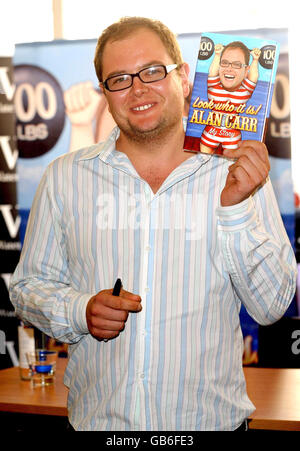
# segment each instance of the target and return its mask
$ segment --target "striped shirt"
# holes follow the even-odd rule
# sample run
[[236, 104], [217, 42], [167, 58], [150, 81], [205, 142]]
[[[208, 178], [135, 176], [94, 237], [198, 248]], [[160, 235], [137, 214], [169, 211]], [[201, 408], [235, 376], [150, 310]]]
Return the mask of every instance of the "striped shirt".
[[[255, 408], [247, 396], [242, 364], [243, 342], [239, 319], [241, 301], [259, 323], [268, 324], [280, 318], [287, 308], [294, 294], [297, 270], [293, 252], [285, 232], [269, 180], [252, 198], [232, 207], [219, 207], [220, 193], [225, 182], [229, 163], [226, 159], [200, 154], [193, 155], [173, 171], [155, 194], [138, 174], [125, 154], [116, 150], [115, 143], [119, 132], [117, 127], [105, 143], [61, 156], [48, 167], [38, 189], [32, 208], [21, 258], [11, 282], [11, 299], [18, 315], [58, 340], [69, 343], [69, 360], [64, 379], [69, 389], [68, 404], [70, 423], [78, 430], [158, 430], [235, 430]], [[106, 342], [97, 340], [89, 334], [85, 314], [87, 302], [98, 291], [112, 287], [117, 277], [121, 278], [125, 289], [141, 295], [143, 308], [141, 312], [130, 313], [124, 329], [117, 338]]]
[[246, 78], [242, 81], [241, 86], [234, 91], [228, 91], [223, 87], [219, 76], [208, 76], [207, 87], [208, 100], [214, 100], [214, 110], [217, 116], [219, 111], [229, 111], [228, 114], [222, 112], [222, 121], [220, 126], [213, 125], [206, 125], [201, 137], [201, 143], [207, 146], [216, 149], [221, 143], [223, 148], [224, 149], [237, 149], [237, 145], [242, 136], [240, 130], [233, 128], [227, 128], [233, 122], [235, 117], [239, 115], [237, 108], [246, 103], [251, 97], [257, 83], [252, 82]]
[[215, 104], [220, 104], [229, 102], [229, 105], [234, 105], [236, 109], [239, 105], [244, 104], [250, 99], [257, 84], [251, 81], [246, 78], [242, 81], [241, 86], [234, 91], [229, 91], [224, 88], [220, 81], [220, 77], [218, 76], [213, 77], [209, 76], [207, 82], [207, 87], [208, 99], [213, 100]]

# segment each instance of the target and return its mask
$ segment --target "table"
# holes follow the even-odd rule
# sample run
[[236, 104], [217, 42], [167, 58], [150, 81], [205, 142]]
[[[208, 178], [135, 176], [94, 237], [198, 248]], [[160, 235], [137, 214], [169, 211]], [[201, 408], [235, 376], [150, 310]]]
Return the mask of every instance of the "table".
[[[288, 430], [300, 431], [300, 369], [280, 369], [248, 367], [243, 367], [246, 379], [248, 395], [256, 407], [256, 411], [251, 415], [249, 427], [256, 430]], [[56, 381], [53, 386], [33, 389], [28, 381], [21, 381], [19, 375], [19, 369], [15, 367], [0, 371], [0, 412], [10, 412], [58, 416], [63, 417], [67, 416], [67, 398], [68, 390], [63, 384], [63, 373], [68, 359], [60, 358], [58, 362]]]
[[26, 413], [59, 416], [67, 416], [67, 400], [68, 390], [63, 383], [63, 376], [67, 361], [67, 358], [59, 358], [57, 363], [56, 380], [52, 386], [40, 387], [35, 388], [31, 387], [30, 381], [24, 381], [20, 379], [19, 368], [16, 367], [0, 370], [0, 411], [4, 412]]
[[244, 367], [244, 371], [247, 385], [247, 392], [249, 397], [257, 409], [251, 416], [251, 421], [249, 427], [253, 429], [300, 431], [300, 369], [293, 369]]

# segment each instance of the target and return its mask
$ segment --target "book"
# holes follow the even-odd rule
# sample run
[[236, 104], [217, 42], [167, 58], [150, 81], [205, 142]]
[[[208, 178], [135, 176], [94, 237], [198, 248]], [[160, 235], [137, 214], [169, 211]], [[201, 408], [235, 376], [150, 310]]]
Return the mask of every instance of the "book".
[[266, 123], [270, 110], [280, 49], [278, 42], [265, 39], [217, 33], [203, 33], [201, 37], [189, 109], [184, 145], [184, 150], [222, 156], [224, 149], [237, 149], [239, 140], [254, 140], [263, 141]]

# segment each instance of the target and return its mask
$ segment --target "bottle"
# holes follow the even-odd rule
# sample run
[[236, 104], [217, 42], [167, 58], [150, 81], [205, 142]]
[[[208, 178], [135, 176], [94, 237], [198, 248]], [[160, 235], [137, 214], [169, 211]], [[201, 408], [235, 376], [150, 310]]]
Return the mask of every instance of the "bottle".
[[30, 326], [26, 326], [22, 323], [18, 328], [18, 333], [19, 355], [19, 360], [20, 378], [23, 380], [30, 380], [30, 371], [26, 355], [26, 353], [35, 351], [35, 343], [34, 328]]

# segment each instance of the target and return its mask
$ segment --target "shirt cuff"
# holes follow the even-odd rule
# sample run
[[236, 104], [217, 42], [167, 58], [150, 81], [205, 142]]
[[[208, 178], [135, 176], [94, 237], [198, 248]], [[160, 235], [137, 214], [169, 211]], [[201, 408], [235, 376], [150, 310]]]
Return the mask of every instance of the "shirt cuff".
[[245, 200], [238, 204], [230, 206], [223, 207], [223, 206], [218, 207], [216, 211], [218, 219], [218, 229], [225, 232], [237, 232], [245, 229], [251, 227], [255, 227], [258, 221], [254, 202], [251, 196]]
[[70, 303], [69, 308], [69, 315], [71, 326], [75, 334], [88, 334], [89, 332], [86, 319], [86, 311], [87, 305], [89, 301], [94, 294], [78, 294], [78, 295], [74, 297]]

